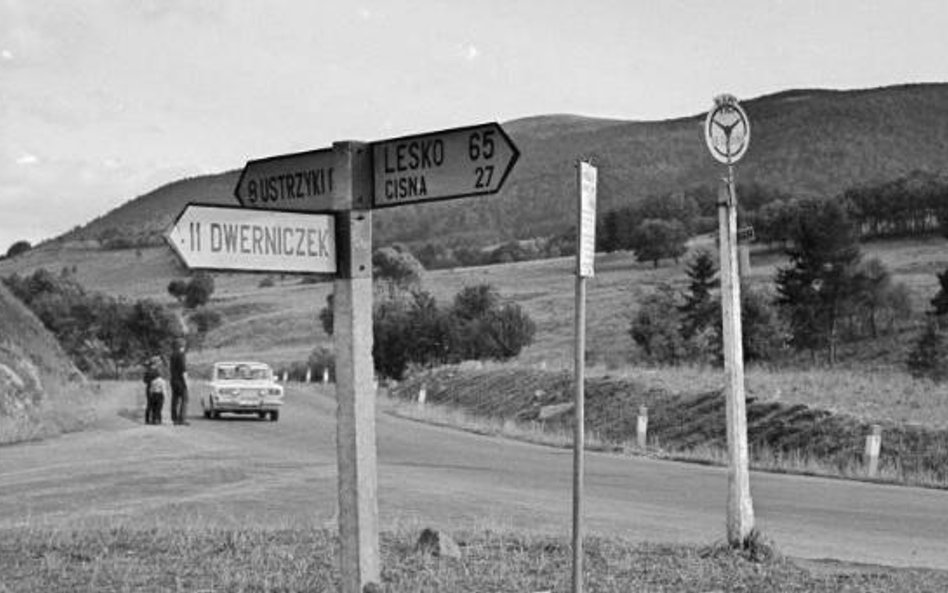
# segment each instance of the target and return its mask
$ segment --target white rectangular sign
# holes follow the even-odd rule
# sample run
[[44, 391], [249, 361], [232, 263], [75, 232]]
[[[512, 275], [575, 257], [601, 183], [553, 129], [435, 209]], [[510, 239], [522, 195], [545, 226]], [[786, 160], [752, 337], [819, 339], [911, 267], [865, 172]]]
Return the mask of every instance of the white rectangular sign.
[[316, 273], [335, 274], [337, 265], [333, 215], [258, 210], [221, 206], [189, 205], [181, 213], [166, 238], [189, 269], [199, 269], [241, 271], [261, 271], [285, 273]]
[[577, 257], [578, 267], [577, 274], [582, 277], [592, 277], [594, 272], [596, 214], [597, 180], [597, 168], [589, 163], [585, 162], [579, 162], [579, 224]]

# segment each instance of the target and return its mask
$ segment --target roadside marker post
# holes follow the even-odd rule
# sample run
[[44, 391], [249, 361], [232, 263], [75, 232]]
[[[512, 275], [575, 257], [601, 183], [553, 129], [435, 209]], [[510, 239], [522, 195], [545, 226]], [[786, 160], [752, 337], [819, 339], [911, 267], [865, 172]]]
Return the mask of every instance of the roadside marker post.
[[637, 419], [637, 428], [636, 432], [637, 440], [637, 446], [643, 451], [645, 451], [647, 447], [648, 407], [644, 405], [639, 407]]
[[715, 99], [715, 105], [708, 114], [705, 124], [705, 139], [712, 156], [727, 167], [727, 174], [720, 189], [718, 198], [722, 303], [722, 317], [724, 345], [726, 414], [728, 457], [727, 534], [729, 545], [741, 546], [754, 528], [754, 512], [749, 483], [749, 457], [748, 453], [741, 317], [740, 282], [737, 247], [737, 201], [734, 179], [734, 164], [746, 153], [750, 138], [750, 126], [748, 118], [733, 96], [724, 95]]
[[577, 166], [578, 203], [577, 208], [577, 256], [575, 310], [575, 341], [574, 354], [575, 396], [574, 411], [575, 417], [574, 438], [573, 489], [573, 514], [572, 518], [573, 532], [573, 560], [572, 593], [581, 593], [583, 589], [583, 521], [584, 451], [585, 440], [584, 429], [585, 336], [586, 290], [586, 278], [594, 275], [596, 204], [597, 168], [585, 161], [580, 161]]
[[878, 470], [878, 462], [881, 449], [882, 433], [882, 427], [877, 424], [872, 424], [870, 434], [866, 436], [865, 451], [865, 462], [868, 477], [876, 477]]

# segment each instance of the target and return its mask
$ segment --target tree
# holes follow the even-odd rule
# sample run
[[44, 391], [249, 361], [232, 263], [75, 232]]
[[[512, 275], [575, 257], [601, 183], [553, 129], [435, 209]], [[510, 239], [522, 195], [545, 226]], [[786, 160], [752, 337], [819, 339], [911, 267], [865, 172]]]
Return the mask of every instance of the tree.
[[928, 323], [917, 340], [906, 361], [909, 370], [915, 377], [929, 377], [936, 381], [944, 379], [948, 371], [948, 353], [943, 336], [935, 323]]
[[635, 343], [643, 350], [647, 359], [664, 364], [676, 364], [686, 357], [686, 345], [681, 333], [681, 314], [674, 290], [668, 284], [660, 284], [653, 293], [645, 297], [630, 326], [630, 334]]
[[652, 261], [654, 267], [658, 267], [659, 260], [665, 258], [671, 258], [677, 261], [686, 251], [686, 243], [688, 236], [682, 223], [677, 221], [670, 221], [655, 219], [646, 219], [634, 230], [630, 238], [630, 246], [635, 252], [637, 261]]
[[679, 308], [682, 318], [682, 324], [681, 331], [684, 338], [689, 339], [700, 332], [720, 321], [720, 303], [712, 298], [712, 290], [718, 287], [717, 270], [711, 254], [705, 250], [700, 250], [687, 265], [686, 273], [689, 279], [688, 291], [683, 295], [684, 302]]
[[776, 280], [778, 295], [777, 302], [784, 311], [789, 322], [792, 345], [799, 349], [808, 349], [815, 353], [819, 349], [826, 348], [830, 365], [836, 362], [840, 320], [857, 291], [854, 275], [861, 255], [854, 228], [841, 204], [831, 200], [808, 200], [800, 204], [796, 223], [790, 231], [791, 246], [787, 252], [790, 258], [790, 267], [778, 269]]
[[187, 286], [184, 298], [184, 307], [191, 309], [207, 304], [215, 289], [215, 283], [212, 275], [206, 272], [199, 272], [193, 276]]
[[10, 246], [6, 253], [6, 258], [12, 258], [28, 251], [33, 247], [27, 240], [21, 240], [17, 241]]
[[933, 308], [932, 312], [935, 316], [940, 318], [946, 314], [948, 314], [948, 268], [943, 272], [936, 275], [939, 283], [939, 290], [930, 302]]
[[385, 247], [375, 250], [372, 255], [373, 273], [374, 280], [387, 287], [390, 295], [399, 290], [409, 290], [419, 284], [424, 269], [420, 262], [406, 249], [396, 246], [391, 247]]
[[167, 290], [169, 294], [180, 302], [183, 303], [187, 293], [188, 285], [188, 281], [183, 279], [175, 279], [170, 281], [167, 287]]

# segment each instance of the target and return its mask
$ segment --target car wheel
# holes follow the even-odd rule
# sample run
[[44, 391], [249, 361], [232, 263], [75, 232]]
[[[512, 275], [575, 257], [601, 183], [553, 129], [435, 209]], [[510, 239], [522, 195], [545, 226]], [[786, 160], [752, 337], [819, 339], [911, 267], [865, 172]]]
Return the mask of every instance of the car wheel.
[[270, 419], [273, 423], [274, 422], [278, 421], [279, 417], [279, 411], [274, 410], [270, 412]]

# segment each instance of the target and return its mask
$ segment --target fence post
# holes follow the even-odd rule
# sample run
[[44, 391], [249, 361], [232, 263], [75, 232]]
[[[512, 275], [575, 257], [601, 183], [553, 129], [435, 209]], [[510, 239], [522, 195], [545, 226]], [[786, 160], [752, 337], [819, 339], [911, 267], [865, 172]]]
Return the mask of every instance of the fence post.
[[648, 411], [648, 407], [643, 405], [639, 407], [637, 422], [637, 444], [640, 449], [645, 450], [647, 441]]
[[423, 384], [418, 392], [418, 396], [417, 400], [418, 404], [423, 406], [426, 402], [426, 388]]
[[871, 427], [871, 433], [866, 436], [866, 440], [864, 460], [866, 464], [868, 477], [876, 477], [878, 470], [878, 464], [881, 447], [881, 435], [882, 431], [881, 426], [874, 423]]

